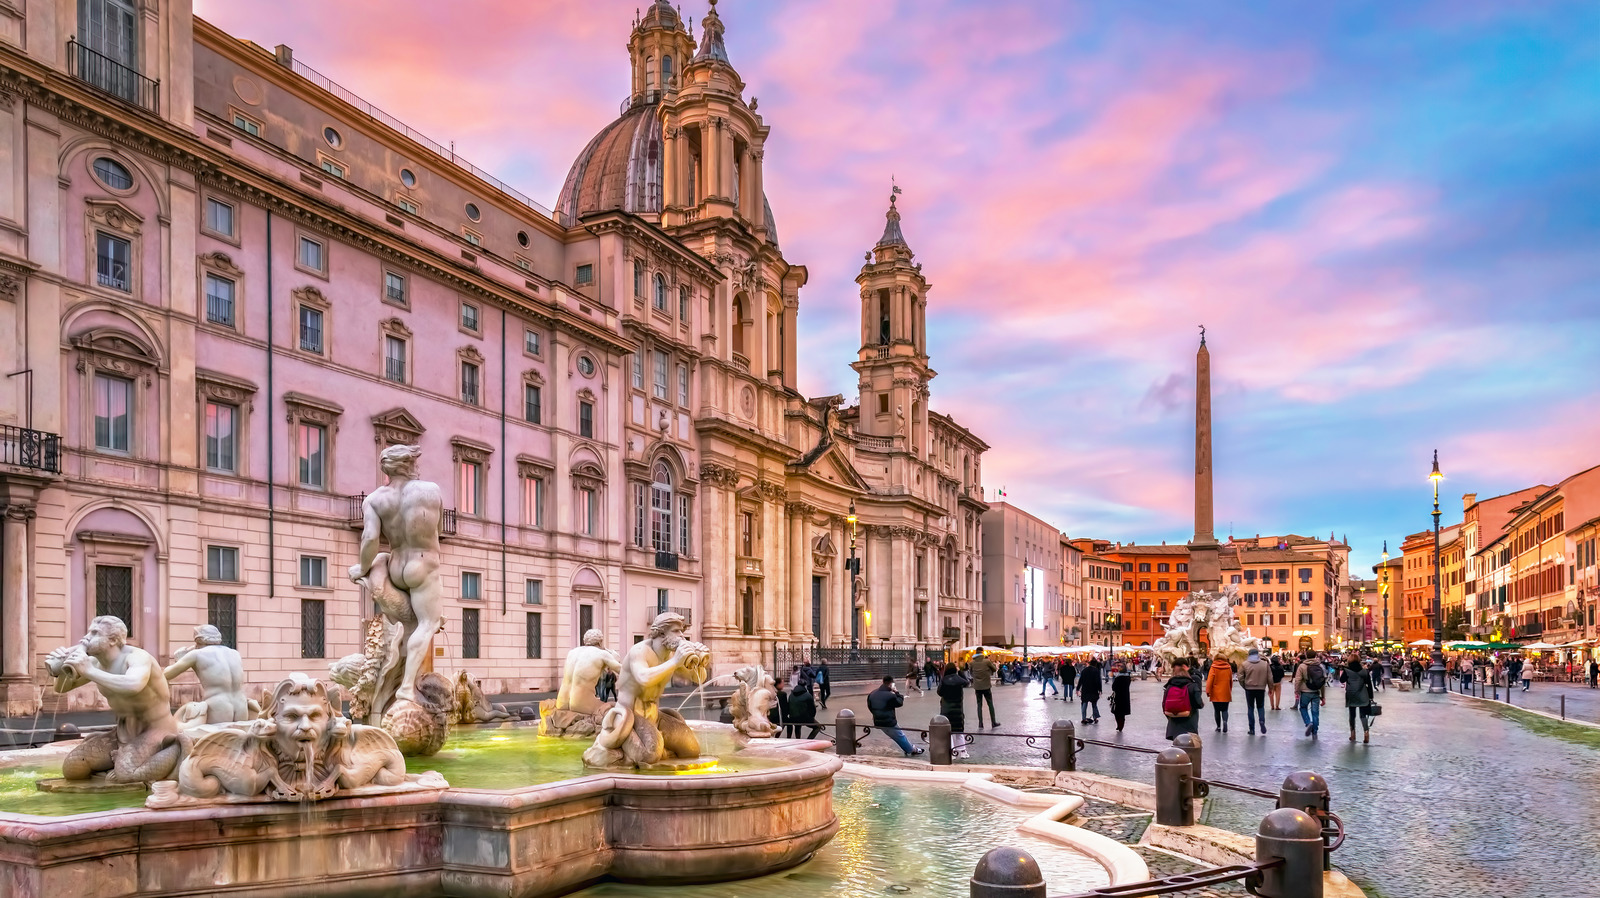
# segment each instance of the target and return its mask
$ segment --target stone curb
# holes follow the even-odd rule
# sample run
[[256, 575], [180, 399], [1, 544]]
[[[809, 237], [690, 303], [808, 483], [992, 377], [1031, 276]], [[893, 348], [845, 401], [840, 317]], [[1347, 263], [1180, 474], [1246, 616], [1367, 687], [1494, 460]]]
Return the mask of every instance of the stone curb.
[[1592, 729], [1600, 729], [1600, 723], [1595, 723], [1571, 717], [1563, 718], [1558, 714], [1537, 709], [1529, 708], [1489, 698], [1450, 692], [1450, 696], [1455, 699], [1475, 702], [1492, 706], [1511, 708], [1522, 712], [1540, 716], [1562, 723], [1571, 724]]

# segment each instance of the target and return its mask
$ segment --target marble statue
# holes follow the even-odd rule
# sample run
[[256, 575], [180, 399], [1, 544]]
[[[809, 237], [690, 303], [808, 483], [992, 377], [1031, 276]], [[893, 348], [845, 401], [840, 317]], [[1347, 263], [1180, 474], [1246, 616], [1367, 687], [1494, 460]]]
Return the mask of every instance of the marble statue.
[[165, 782], [156, 787], [146, 806], [157, 808], [215, 801], [319, 801], [348, 790], [367, 789], [363, 794], [411, 788], [442, 788], [444, 784], [437, 774], [408, 777], [404, 758], [392, 737], [383, 728], [354, 724], [339, 714], [323, 684], [297, 673], [281, 681], [272, 694], [267, 714], [248, 723], [215, 730], [197, 739], [178, 769], [177, 782]]
[[141, 648], [127, 644], [128, 630], [122, 619], [112, 616], [95, 617], [78, 645], [55, 649], [45, 659], [46, 669], [55, 680], [56, 693], [64, 693], [93, 682], [115, 715], [115, 730], [91, 735], [70, 751], [63, 763], [63, 780], [82, 781], [102, 773], [107, 783], [148, 783], [168, 778], [178, 763], [183, 751], [178, 724], [170, 711], [168, 682], [155, 658]]
[[362, 652], [346, 655], [330, 665], [330, 678], [345, 689], [345, 695], [350, 705], [351, 719], [366, 721], [372, 716], [372, 704], [376, 697], [377, 685], [389, 653], [389, 647], [398, 639], [402, 629], [399, 624], [389, 621], [380, 614], [367, 620]]
[[[438, 484], [417, 479], [416, 464], [421, 448], [394, 444], [380, 454], [380, 468], [389, 480], [363, 500], [363, 524], [358, 561], [348, 569], [351, 580], [363, 586], [385, 620], [383, 659], [373, 680], [366, 722], [390, 727], [408, 754], [423, 746], [443, 743], [443, 736], [416, 729], [448, 712], [452, 697], [447, 680], [441, 709], [418, 696], [417, 686], [429, 663], [433, 640], [443, 621], [439, 535], [444, 505]], [[388, 543], [389, 552], [379, 551], [382, 542]]]
[[661, 763], [667, 758], [692, 759], [699, 757], [699, 742], [693, 730], [676, 711], [658, 708], [659, 696], [677, 674], [695, 682], [703, 682], [712, 661], [708, 647], [685, 638], [686, 624], [682, 615], [666, 611], [655, 618], [646, 639], [630, 647], [622, 662], [618, 677], [618, 697], [614, 706], [605, 712], [594, 744], [584, 752], [583, 761], [588, 767], [645, 767]]
[[768, 719], [768, 713], [778, 702], [774, 679], [759, 665], [753, 665], [734, 672], [733, 677], [739, 684], [730, 701], [734, 729], [745, 738], [766, 738], [775, 735], [779, 728]]
[[[1238, 593], [1237, 585], [1228, 584], [1222, 591], [1213, 593], [1197, 591], [1178, 600], [1165, 626], [1166, 633], [1151, 646], [1158, 655], [1169, 663], [1177, 659], [1222, 654], [1237, 662], [1247, 656], [1248, 652], [1262, 646], [1261, 640], [1251, 636], [1240, 627], [1234, 608]], [[1199, 637], [1202, 628], [1206, 635], [1206, 646], [1202, 648]]]
[[614, 652], [604, 647], [602, 632], [591, 628], [583, 635], [583, 644], [569, 651], [564, 663], [561, 685], [554, 703], [541, 703], [540, 734], [573, 737], [590, 737], [599, 732], [601, 718], [613, 705], [609, 702], [603, 702], [598, 698], [597, 685], [606, 671], [619, 672], [622, 665]]
[[223, 644], [222, 636], [217, 627], [207, 624], [194, 627], [194, 646], [181, 648], [176, 652], [173, 663], [164, 670], [164, 678], [170, 682], [186, 671], [193, 670], [203, 689], [201, 700], [184, 704], [177, 709], [175, 716], [181, 728], [246, 720], [258, 715], [261, 709], [244, 695], [244, 673], [241, 655], [238, 651]]
[[477, 724], [495, 722], [511, 719], [512, 715], [501, 705], [489, 703], [479, 681], [471, 679], [466, 671], [460, 671], [455, 688], [456, 714], [456, 722], [463, 724]]

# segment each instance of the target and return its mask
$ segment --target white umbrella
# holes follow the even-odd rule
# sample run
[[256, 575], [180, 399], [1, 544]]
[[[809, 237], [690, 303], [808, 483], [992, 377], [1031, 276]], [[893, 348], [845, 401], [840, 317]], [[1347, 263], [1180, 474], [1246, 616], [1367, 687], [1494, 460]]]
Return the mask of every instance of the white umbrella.
[[1546, 642], [1541, 641], [1521, 647], [1526, 650], [1540, 651], [1551, 650], [1558, 648], [1557, 646]]
[[1412, 647], [1430, 647], [1434, 645], [1433, 641], [1429, 639], [1420, 639], [1407, 644]]

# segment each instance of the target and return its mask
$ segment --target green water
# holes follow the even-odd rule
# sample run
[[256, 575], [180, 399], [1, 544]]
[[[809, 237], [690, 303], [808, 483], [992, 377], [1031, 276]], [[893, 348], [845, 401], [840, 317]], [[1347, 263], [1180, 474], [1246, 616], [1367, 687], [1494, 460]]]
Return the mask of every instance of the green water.
[[[591, 744], [590, 740], [565, 740], [538, 736], [536, 724], [517, 722], [494, 727], [462, 727], [453, 731], [444, 749], [432, 757], [407, 759], [408, 772], [438, 771], [453, 787], [507, 790], [577, 778], [591, 773], [582, 766], [581, 753]], [[0, 811], [41, 816], [61, 816], [143, 806], [145, 793], [81, 794], [46, 793], [36, 790], [35, 780], [60, 776], [60, 761], [44, 765], [0, 769]], [[655, 773], [647, 775], [693, 776], [698, 774], [739, 772], [783, 766], [781, 761], [736, 756], [720, 760], [717, 766], [679, 773]]]

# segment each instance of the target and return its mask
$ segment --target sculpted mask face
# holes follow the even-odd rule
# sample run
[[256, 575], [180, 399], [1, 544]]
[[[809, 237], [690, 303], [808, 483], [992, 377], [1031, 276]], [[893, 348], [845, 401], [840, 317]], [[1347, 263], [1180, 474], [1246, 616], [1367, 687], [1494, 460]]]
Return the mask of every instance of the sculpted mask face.
[[295, 692], [280, 697], [276, 704], [273, 717], [277, 727], [277, 741], [281, 749], [287, 749], [283, 754], [290, 756], [299, 755], [299, 746], [311, 743], [321, 743], [330, 725], [332, 717], [331, 707], [325, 696]]

